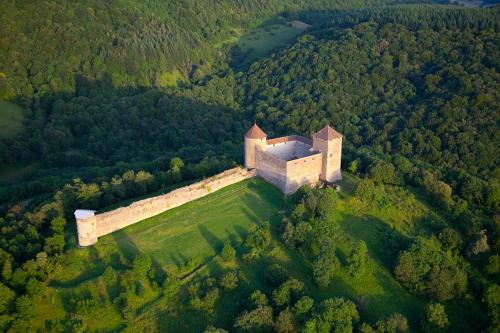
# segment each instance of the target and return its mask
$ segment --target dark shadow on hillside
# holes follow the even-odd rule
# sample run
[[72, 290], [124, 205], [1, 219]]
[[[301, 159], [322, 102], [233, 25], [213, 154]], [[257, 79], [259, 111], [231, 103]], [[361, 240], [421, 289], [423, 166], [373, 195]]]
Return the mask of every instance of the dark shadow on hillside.
[[338, 258], [341, 265], [345, 267], [348, 265], [348, 254], [347, 254], [339, 248], [336, 248], [335, 250], [335, 254], [337, 258]]
[[[33, 197], [40, 197], [46, 193], [52, 193], [77, 177], [85, 181], [108, 181], [115, 175], [122, 175], [126, 170], [167, 171], [170, 167], [170, 160], [174, 157], [180, 157], [186, 165], [197, 163], [205, 159], [203, 164], [185, 171], [184, 181], [207, 177], [223, 171], [234, 165], [234, 161], [241, 163], [243, 159], [242, 138], [252, 122], [245, 120], [245, 115], [234, 108], [218, 104], [215, 98], [209, 102], [203, 102], [184, 96], [177, 91], [150, 87], [115, 87], [110, 77], [105, 75], [101, 80], [90, 80], [82, 76], [76, 77], [76, 93], [61, 92], [49, 93], [39, 97], [36, 106], [41, 119], [28, 124], [31, 131], [23, 133], [18, 139], [22, 142], [27, 142], [35, 136], [41, 140], [36, 147], [44, 146], [43, 150], [33, 148], [29, 155], [33, 160], [24, 162], [44, 161], [36, 171], [4, 188], [12, 193], [23, 184], [38, 189], [30, 192]], [[11, 146], [13, 156], [27, 155], [25, 151], [16, 151], [30, 146]], [[62, 136], [58, 138], [43, 136], [48, 127]], [[99, 206], [86, 208], [99, 209], [116, 203], [99, 200]], [[34, 182], [41, 181], [44, 187]]]
[[259, 223], [261, 220], [261, 218], [255, 214], [250, 210], [245, 208], [242, 208], [242, 211], [244, 214], [252, 223], [259, 224]]
[[238, 235], [240, 239], [244, 242], [248, 234], [248, 231], [239, 225], [234, 225], [234, 229]]
[[[109, 266], [100, 256], [97, 250], [93, 246], [86, 249], [82, 249], [82, 251], [89, 250], [89, 260], [92, 264], [86, 267], [84, 271], [76, 277], [68, 281], [63, 282], [57, 281], [51, 281], [50, 284], [51, 287], [61, 288], [65, 288], [74, 287], [80, 284], [85, 281], [95, 278], [99, 276], [104, 272], [105, 268]], [[120, 265], [112, 265], [113, 269]]]
[[131, 264], [136, 257], [142, 253], [136, 246], [135, 244], [128, 236], [123, 230], [117, 230], [111, 234], [117, 245], [119, 250], [123, 256], [127, 259], [128, 263]]
[[[248, 188], [252, 190], [264, 201], [268, 204], [273, 206], [276, 208], [280, 208], [284, 205], [285, 197], [281, 191], [274, 185], [262, 179], [257, 178], [247, 184]], [[251, 209], [254, 207], [248, 207]], [[247, 199], [249, 195], [251, 194], [248, 194]]]
[[231, 246], [236, 247], [240, 246], [243, 241], [244, 240], [240, 238], [238, 234], [236, 234], [228, 229], [226, 227], [224, 230], [225, 232], [228, 236], [228, 242]]
[[421, 318], [420, 315], [423, 311], [425, 302], [412, 295], [401, 285], [399, 283], [391, 273], [392, 279], [389, 279], [380, 272], [378, 270], [374, 275], [379, 285], [383, 287], [384, 293], [381, 295], [372, 296], [375, 302], [379, 302], [386, 308], [387, 316], [395, 312], [399, 312], [406, 316], [410, 322], [416, 326]]
[[188, 263], [188, 259], [183, 255], [182, 254], [177, 252], [178, 253], [170, 253], [169, 255], [170, 259], [178, 269], [179, 269]]
[[[228, 48], [229, 63], [231, 68], [235, 71], [246, 71], [257, 61], [274, 53], [287, 48], [292, 45], [303, 35], [322, 28], [327, 23], [335, 16], [338, 15], [338, 11], [332, 10], [317, 10], [315, 11], [291, 11], [283, 12], [266, 20], [257, 27], [250, 29], [243, 35], [239, 37], [239, 41]], [[259, 35], [267, 35], [268, 40], [261, 40], [264, 50], [259, 51], [254, 49], [259, 46]], [[289, 35], [279, 36], [279, 29], [285, 27], [295, 30], [289, 30]], [[255, 45], [248, 47], [247, 43]], [[255, 50], [258, 55], [254, 54]]]
[[408, 247], [410, 240], [395, 229], [380, 219], [370, 215], [357, 216], [349, 214], [341, 214], [344, 221], [342, 227], [346, 233], [355, 239], [359, 239], [366, 242], [370, 256], [391, 271], [399, 255], [400, 251], [404, 250]]

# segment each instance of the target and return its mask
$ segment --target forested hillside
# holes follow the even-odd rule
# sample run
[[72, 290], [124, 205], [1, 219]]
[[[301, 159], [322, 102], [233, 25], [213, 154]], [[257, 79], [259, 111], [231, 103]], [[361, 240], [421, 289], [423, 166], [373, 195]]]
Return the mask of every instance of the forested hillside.
[[327, 1], [323, 0], [305, 1], [265, 1], [257, 0], [235, 1], [136, 1], [126, 0], [81, 2], [60, 0], [48, 1], [25, 1], [7, 0], [2, 3], [0, 34], [0, 98], [19, 98], [27, 103], [32, 96], [42, 96], [47, 93], [75, 91], [77, 76], [83, 76], [90, 80], [99, 79], [106, 74], [110, 76], [117, 87], [130, 86], [161, 86], [164, 75], [176, 69], [188, 74], [194, 65], [206, 65], [220, 56], [213, 45], [234, 34], [232, 30], [260, 22], [282, 13], [312, 10], [360, 8], [404, 1], [392, 0]]
[[258, 63], [240, 80], [239, 97], [249, 113], [276, 133], [283, 134], [290, 131], [307, 134], [312, 132], [328, 121], [346, 135], [346, 160], [355, 160], [358, 168], [366, 170], [371, 156], [404, 157], [421, 168], [431, 166], [436, 175], [445, 179], [468, 201], [483, 205], [497, 196], [498, 188], [494, 180], [498, 175], [499, 133], [500, 51], [499, 18], [498, 11], [491, 12], [431, 9], [423, 7], [356, 13], [336, 19], [334, 25], [311, 36], [305, 36], [293, 46], [269, 59]]
[[[0, 331], [20, 332], [37, 330], [58, 332], [155, 330], [225, 332], [210, 325], [238, 332], [262, 331], [347, 332], [495, 332], [499, 330], [500, 218], [500, 150], [500, 10], [431, 5], [392, 5], [411, 1], [360, 0], [356, 1], [144, 1], [9, 1], [3, 1], [0, 22], [0, 127], [9, 129], [0, 135]], [[243, 162], [242, 136], [255, 119], [270, 137], [285, 134], [309, 135], [328, 123], [343, 134], [343, 168], [346, 176], [341, 193], [326, 189], [302, 192], [284, 201], [268, 183], [248, 183], [241, 197], [225, 198], [240, 215], [225, 210], [224, 224], [237, 216], [253, 226], [237, 232], [225, 243], [200, 226], [197, 246], [207, 240], [211, 258], [188, 258], [153, 246], [147, 255], [129, 239], [129, 233], [111, 235], [96, 248], [82, 250], [75, 248], [74, 208], [105, 209], [142, 197], [165, 192]], [[244, 33], [249, 52], [260, 44], [255, 26], [272, 42], [274, 21], [284, 30], [293, 18], [312, 25], [287, 46], [246, 66], [235, 66], [234, 47]], [[221, 224], [217, 193], [212, 206], [198, 203], [182, 217], [187, 224], [198, 215]], [[172, 271], [154, 261], [158, 259], [177, 263]], [[147, 241], [146, 233], [133, 236]]]

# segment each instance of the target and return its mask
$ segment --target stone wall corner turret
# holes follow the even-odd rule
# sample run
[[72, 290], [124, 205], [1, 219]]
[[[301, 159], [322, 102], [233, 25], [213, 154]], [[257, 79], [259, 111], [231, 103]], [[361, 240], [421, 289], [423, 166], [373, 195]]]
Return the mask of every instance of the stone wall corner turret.
[[78, 241], [80, 247], [84, 247], [94, 245], [97, 241], [97, 229], [95, 215], [95, 211], [91, 210], [77, 209], [74, 213], [77, 225]]

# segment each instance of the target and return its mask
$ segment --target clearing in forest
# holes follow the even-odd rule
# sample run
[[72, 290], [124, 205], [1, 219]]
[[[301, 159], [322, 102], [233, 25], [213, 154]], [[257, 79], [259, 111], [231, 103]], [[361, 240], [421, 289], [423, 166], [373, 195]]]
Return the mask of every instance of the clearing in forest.
[[221, 44], [222, 45], [226, 43], [233, 44], [231, 51], [231, 63], [233, 68], [238, 69], [243, 69], [247, 67], [257, 60], [269, 54], [278, 49], [284, 48], [296, 39], [301, 34], [311, 26], [300, 21], [293, 21], [288, 23], [267, 24], [248, 31], [244, 34], [238, 37], [234, 37]]

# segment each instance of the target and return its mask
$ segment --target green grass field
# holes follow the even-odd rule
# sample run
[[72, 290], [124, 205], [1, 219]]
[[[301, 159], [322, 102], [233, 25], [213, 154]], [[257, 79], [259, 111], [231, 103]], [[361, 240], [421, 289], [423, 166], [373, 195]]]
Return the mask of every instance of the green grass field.
[[237, 44], [247, 55], [245, 61], [247, 63], [252, 63], [256, 60], [272, 52], [273, 50], [284, 47], [291, 41], [304, 31], [305, 29], [282, 24], [275, 24], [262, 27], [252, 30], [247, 34], [243, 36], [238, 40]]
[[[253, 224], [269, 220], [283, 208], [283, 196], [278, 189], [259, 179], [254, 179], [229, 186], [208, 196], [182, 206], [100, 238], [95, 246], [83, 249], [73, 248], [67, 259], [68, 264], [64, 274], [53, 280], [56, 285], [76, 285], [87, 278], [100, 274], [108, 264], [118, 265], [118, 258], [123, 257], [132, 261], [138, 253], [144, 253], [151, 256], [158, 267], [170, 274], [184, 274], [189, 267], [185, 265], [198, 265], [207, 261], [219, 252], [225, 241], [239, 242], [245, 237], [249, 227]], [[74, 238], [71, 243], [76, 243]]]
[[[217, 304], [215, 311], [208, 320], [219, 327], [231, 327], [233, 319], [240, 310], [235, 304], [239, 304], [251, 290], [259, 289], [270, 295], [272, 289], [264, 280], [262, 273], [270, 263], [278, 263], [285, 267], [289, 275], [305, 282], [306, 288], [305, 293], [313, 297], [317, 302], [328, 297], [341, 296], [355, 301], [364, 320], [372, 323], [397, 312], [406, 316], [414, 328], [421, 315], [426, 302], [409, 294], [393, 277], [392, 271], [395, 258], [383, 252], [384, 244], [383, 231], [391, 227], [404, 238], [409, 239], [418, 234], [425, 233], [429, 225], [441, 223], [438, 215], [416, 194], [405, 188], [388, 186], [384, 191], [386, 205], [366, 206], [352, 195], [357, 179], [345, 174], [339, 204], [334, 214], [340, 226], [337, 242], [337, 255], [341, 263], [331, 284], [326, 289], [320, 289], [315, 285], [310, 264], [298, 251], [287, 249], [281, 241], [280, 223], [286, 208], [286, 200], [278, 189], [260, 179], [247, 180], [228, 187], [202, 198], [101, 238], [95, 246], [83, 249], [73, 248], [64, 258], [61, 269], [51, 277], [49, 304], [45, 301], [38, 307], [37, 327], [41, 327], [46, 318], [61, 318], [68, 309], [68, 299], [77, 294], [95, 294], [99, 299], [101, 275], [108, 265], [119, 271], [125, 271], [137, 254], [144, 253], [151, 256], [157, 271], [179, 277], [182, 284], [208, 277], [216, 277], [229, 269], [238, 269], [240, 277], [240, 287], [233, 292], [223, 293]], [[184, 302], [168, 300], [152, 289], [147, 289], [143, 296], [134, 298], [137, 316], [130, 329], [144, 327], [154, 315], [158, 326], [164, 331], [204, 331], [199, 319], [200, 313], [188, 307]], [[270, 221], [273, 238], [274, 249], [253, 262], [244, 262], [239, 255], [233, 262], [224, 262], [217, 256], [226, 240], [235, 245], [240, 256], [245, 249], [239, 246], [252, 225]], [[89, 329], [107, 331], [121, 329], [125, 323], [114, 304], [106, 303], [83, 315]], [[363, 275], [355, 279], [351, 278], [345, 267], [345, 259], [359, 239], [367, 243], [369, 256], [367, 268]], [[100, 316], [107, 320], [94, 320]]]
[[308, 28], [308, 25], [299, 21], [295, 21], [291, 23], [282, 23], [268, 24], [245, 31], [238, 29], [233, 29], [233, 36], [215, 45], [216, 49], [228, 45], [233, 46], [237, 46], [240, 51], [236, 59], [232, 59], [232, 64], [238, 68], [243, 68], [250, 65], [258, 59], [268, 55], [278, 49], [286, 47]]
[[179, 81], [185, 81], [184, 75], [178, 70], [176, 68], [175, 70], [168, 72], [163, 73], [159, 78], [159, 82], [160, 86], [164, 87], [171, 86], [175, 86], [177, 85]]
[[25, 110], [18, 106], [10, 102], [0, 100], [0, 138], [11, 138], [20, 132], [21, 132], [24, 127], [23, 123], [25, 116]]
[[251, 181], [239, 183], [228, 187], [211, 195], [149, 219], [120, 231], [100, 238], [99, 243], [106, 247], [110, 243], [117, 246], [125, 257], [134, 258], [139, 252], [149, 254], [162, 268], [171, 273], [190, 262], [194, 261], [199, 265], [218, 253], [226, 240], [236, 242], [243, 240], [251, 225], [269, 220], [283, 206], [283, 197], [275, 188], [257, 179]]

